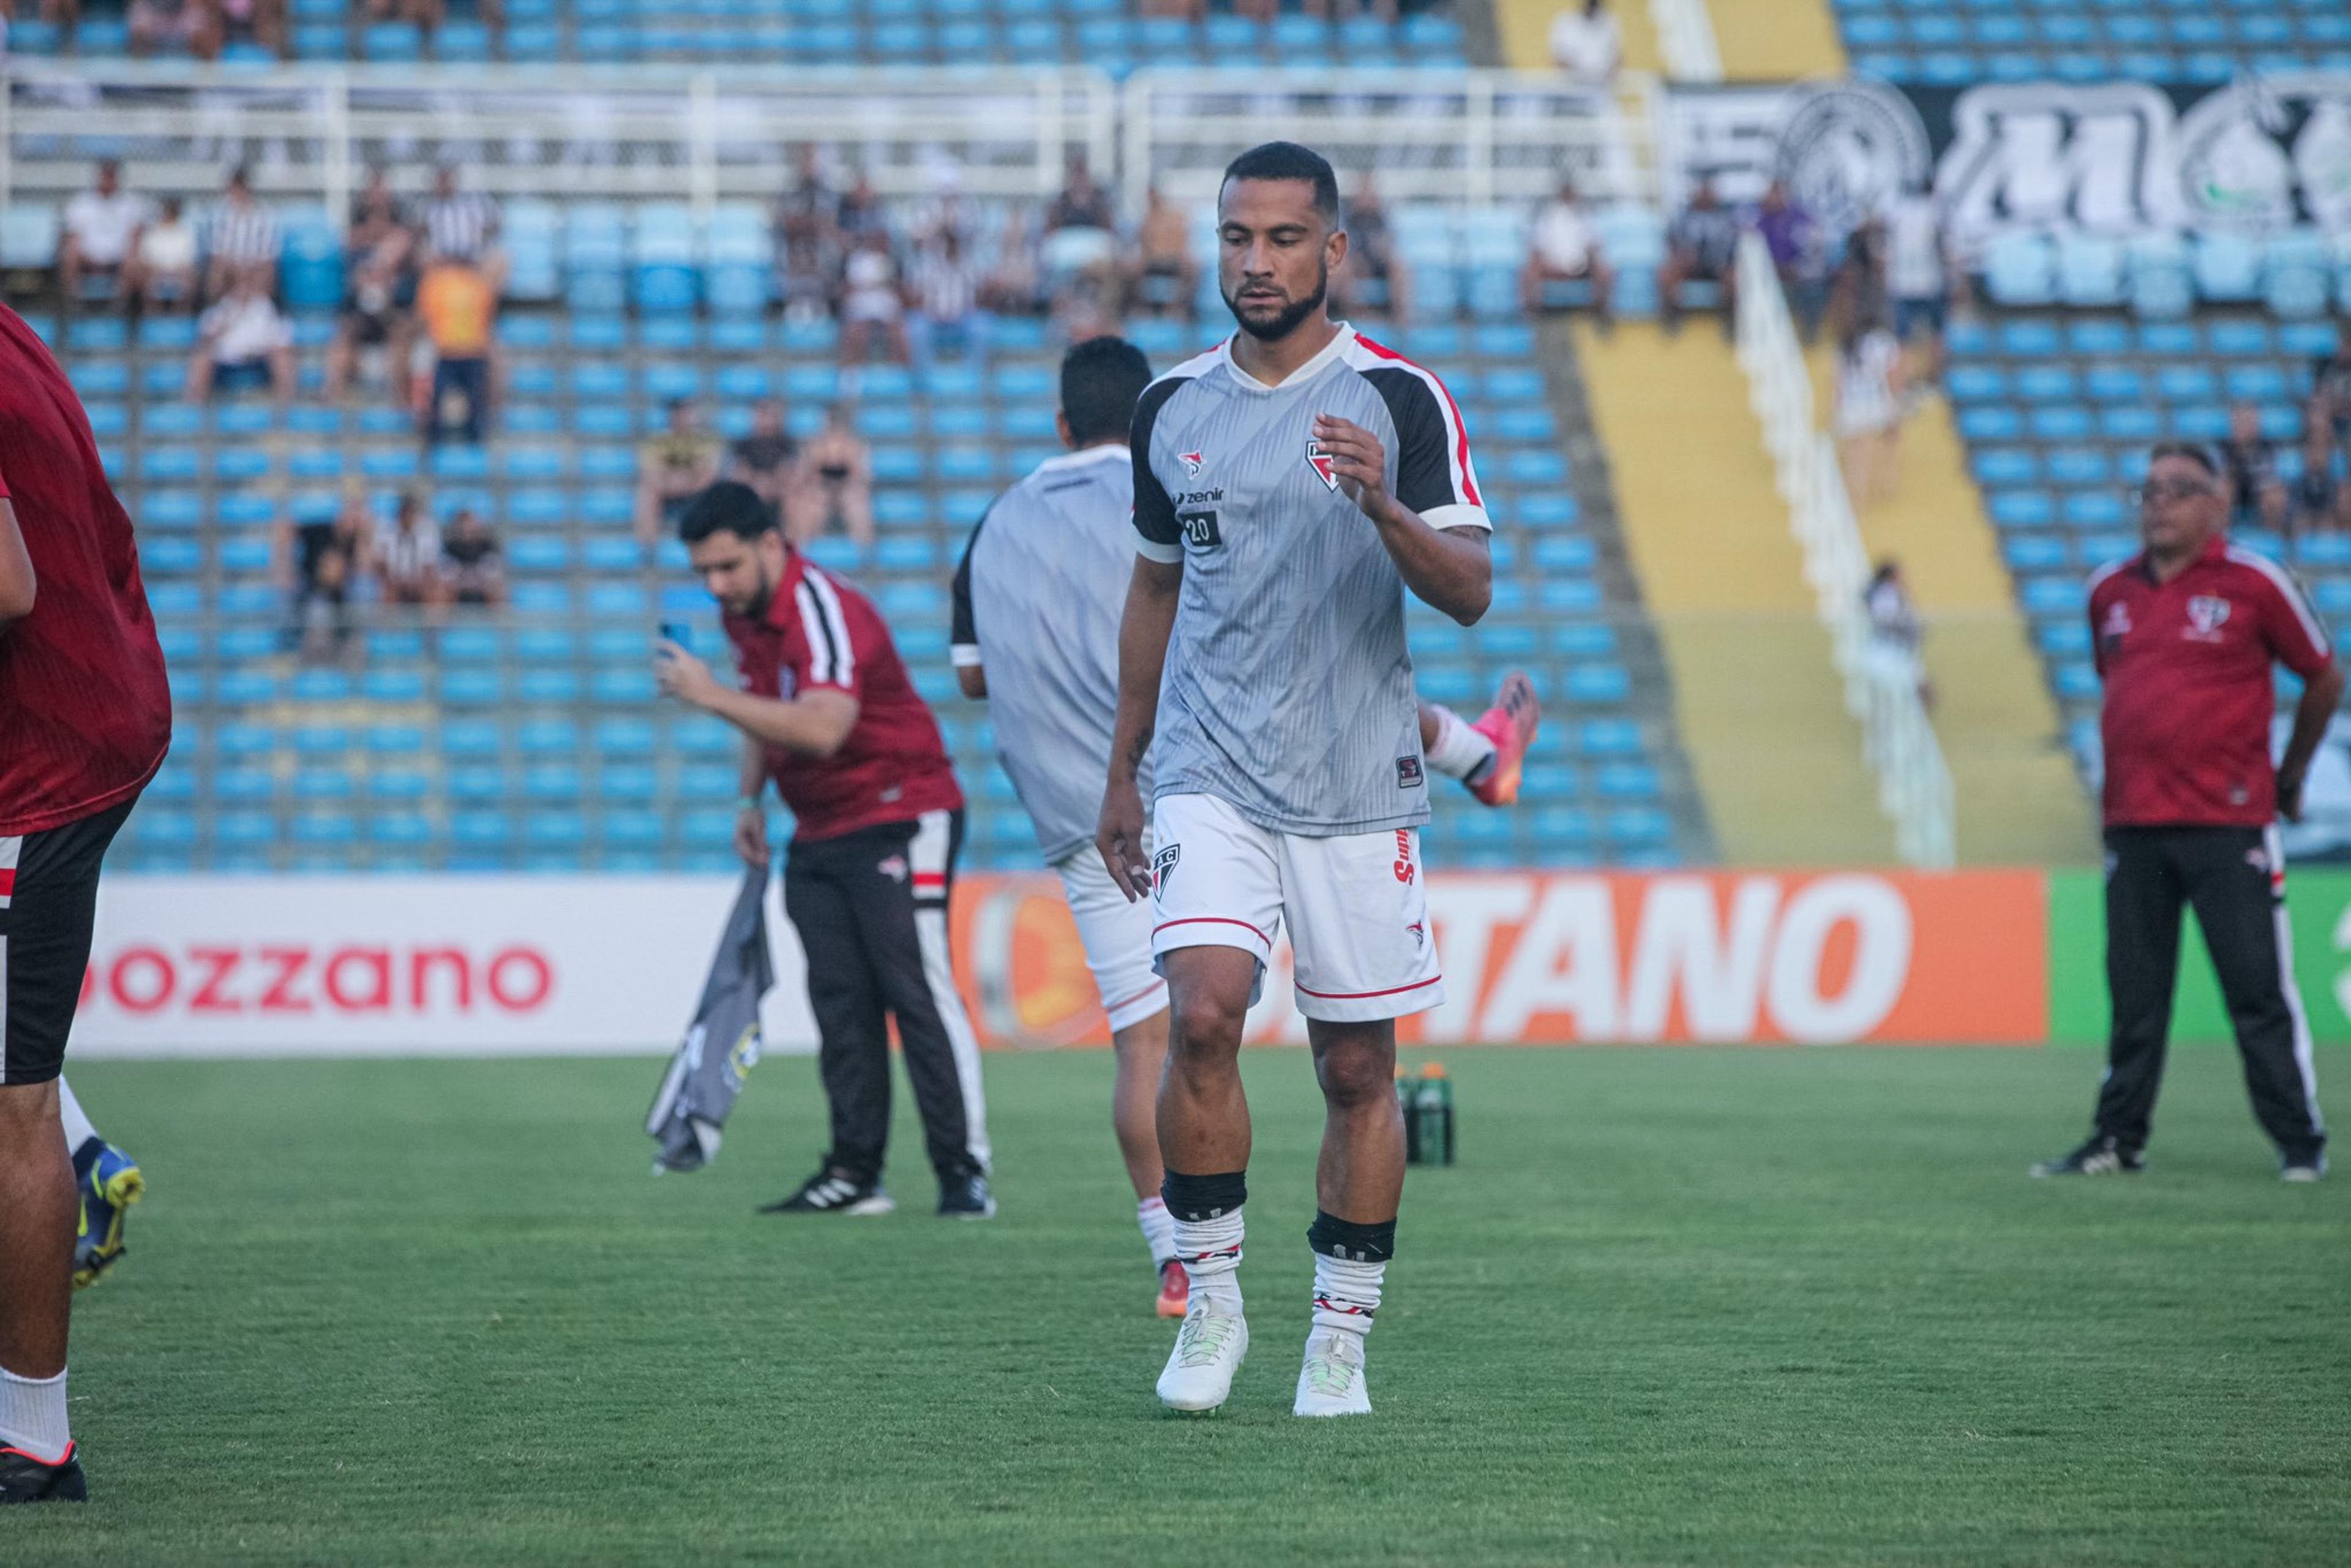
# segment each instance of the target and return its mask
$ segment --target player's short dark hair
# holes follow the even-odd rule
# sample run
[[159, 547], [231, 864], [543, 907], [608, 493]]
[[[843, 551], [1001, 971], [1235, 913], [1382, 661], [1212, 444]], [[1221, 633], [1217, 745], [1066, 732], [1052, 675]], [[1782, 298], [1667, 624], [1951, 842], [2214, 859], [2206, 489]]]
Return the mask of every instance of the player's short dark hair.
[[1277, 141], [1262, 143], [1241, 153], [1228, 165], [1219, 187], [1237, 180], [1301, 181], [1312, 185], [1314, 209], [1327, 223], [1335, 225], [1340, 209], [1336, 175], [1330, 162], [1315, 151], [1292, 141]]
[[2220, 465], [2212, 449], [2203, 443], [2174, 440], [2156, 443], [2149, 450], [2147, 464], [2150, 470], [2157, 460], [2167, 457], [2178, 457], [2196, 464], [2210, 476], [2217, 479], [2220, 476]]
[[1060, 369], [1061, 408], [1070, 425], [1072, 440], [1080, 445], [1110, 437], [1123, 437], [1131, 426], [1136, 401], [1153, 378], [1147, 357], [1135, 346], [1116, 336], [1102, 336], [1083, 340], [1067, 350]]
[[703, 490], [687, 507], [678, 524], [679, 538], [690, 547], [718, 532], [731, 532], [748, 542], [777, 528], [777, 520], [755, 491], [740, 482], [721, 480]]

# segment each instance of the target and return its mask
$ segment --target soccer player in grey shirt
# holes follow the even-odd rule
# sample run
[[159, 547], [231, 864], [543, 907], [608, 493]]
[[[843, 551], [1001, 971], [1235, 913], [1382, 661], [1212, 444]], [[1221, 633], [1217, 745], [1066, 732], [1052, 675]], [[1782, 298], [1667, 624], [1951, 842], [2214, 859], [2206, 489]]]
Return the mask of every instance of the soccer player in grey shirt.
[[[1466, 625], [1479, 621], [1491, 598], [1489, 532], [1458, 411], [1437, 377], [1327, 316], [1328, 277], [1347, 254], [1332, 166], [1310, 149], [1277, 141], [1246, 152], [1227, 169], [1217, 211], [1220, 289], [1241, 330], [1146, 388], [1131, 428], [1137, 557], [1120, 632], [1120, 697], [1096, 845], [1113, 879], [1155, 905], [1154, 947], [1170, 990], [1172, 1045], [1156, 1107], [1165, 1197], [1191, 1286], [1186, 1319], [1157, 1388], [1163, 1404], [1183, 1412], [1222, 1406], [1249, 1341], [1238, 1281], [1251, 1127], [1237, 1061], [1246, 1012], [1284, 921], [1326, 1115], [1318, 1180], [1312, 1319], [1292, 1409], [1301, 1416], [1369, 1413], [1364, 1351], [1391, 1254], [1404, 1172], [1404, 1135], [1393, 1090], [1395, 1018], [1439, 1004], [1443, 979], [1429, 936], [1416, 829], [1427, 817], [1426, 768], [1403, 624], [1405, 589]], [[1147, 850], [1139, 774], [1147, 756], [1153, 774], [1152, 836]]]
[[[1061, 878], [1112, 1031], [1114, 1054], [1113, 1126], [1137, 1200], [1137, 1219], [1153, 1260], [1160, 1315], [1184, 1316], [1188, 1287], [1165, 1202], [1154, 1108], [1167, 1047], [1167, 987], [1155, 971], [1151, 905], [1127, 898], [1092, 846], [1117, 709], [1119, 616], [1134, 570], [1133, 482], [1127, 436], [1137, 398], [1153, 378], [1144, 355], [1123, 340], [1103, 336], [1073, 346], [1061, 363], [1058, 428], [1069, 453], [1050, 458], [998, 498], [975, 528], [954, 580], [954, 661], [966, 695], [989, 701], [999, 758], [1029, 815], [1042, 856]], [[1439, 705], [1419, 704], [1419, 732], [1432, 768], [1458, 777], [1483, 799], [1499, 804], [1537, 709], [1523, 674], [1511, 675], [1497, 706], [1473, 726]]]

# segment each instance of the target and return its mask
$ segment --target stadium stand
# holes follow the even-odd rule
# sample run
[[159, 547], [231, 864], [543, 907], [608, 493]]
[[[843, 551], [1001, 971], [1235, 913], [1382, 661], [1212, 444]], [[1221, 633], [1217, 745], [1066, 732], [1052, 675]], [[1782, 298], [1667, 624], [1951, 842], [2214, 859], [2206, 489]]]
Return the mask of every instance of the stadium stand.
[[[1256, 66], [1285, 57], [1370, 68], [1461, 66], [1466, 60], [1461, 23], [1445, 7], [1415, 9], [1394, 23], [1368, 15], [1335, 21], [1292, 9], [1267, 22], [1222, 11], [1201, 17], [1141, 15], [1125, 0], [503, 0], [504, 22], [494, 27], [465, 5], [428, 34], [408, 21], [364, 22], [344, 0], [292, 0], [292, 57], [304, 61], [578, 63], [719, 63], [758, 58], [816, 65], [1087, 64], [1117, 76], [1138, 65]], [[92, 4], [71, 38], [30, 15], [11, 25], [9, 46], [20, 54], [120, 55], [130, 44], [122, 10]], [[266, 64], [274, 57], [253, 40], [230, 40], [222, 57], [232, 63]]]
[[[2209, 310], [2184, 320], [2137, 320], [2112, 314], [1999, 313], [1953, 330], [1949, 390], [2008, 566], [2085, 773], [2095, 776], [2097, 687], [2082, 608], [2084, 578], [2095, 565], [2136, 551], [2136, 526], [2123, 491], [2142, 470], [2146, 448], [2158, 438], [2216, 442], [2227, 435], [2231, 403], [2254, 404], [2284, 479], [2296, 477], [2311, 364], [2335, 350], [2335, 329], [2321, 321], [2283, 321], [2240, 311]], [[2231, 536], [2294, 566], [2309, 584], [2317, 608], [2338, 630], [2351, 625], [2351, 535], [2305, 530], [2292, 539], [2242, 522]]]
[[[387, 406], [337, 409], [307, 396], [282, 415], [250, 395], [193, 407], [181, 399], [190, 328], [183, 318], [36, 319], [61, 349], [141, 536], [181, 715], [175, 753], [123, 845], [124, 863], [152, 868], [648, 868], [724, 864], [736, 746], [729, 730], [654, 705], [646, 662], [656, 619], [686, 620], [715, 653], [709, 608], [670, 542], [647, 558], [630, 532], [635, 442], [656, 428], [670, 396], [700, 397], [736, 434], [755, 396], [782, 395], [804, 434], [839, 390], [833, 325], [778, 321], [757, 308], [706, 316], [684, 308], [726, 263], [709, 261], [669, 309], [622, 310], [628, 295], [650, 305], [640, 270], [600, 309], [580, 302], [586, 268], [560, 278], [570, 309], [511, 311], [500, 327], [513, 382], [501, 434], [488, 445], [421, 451], [408, 415]], [[1423, 614], [1413, 630], [1424, 691], [1474, 713], [1509, 667], [1532, 671], [1552, 716], [1516, 812], [1447, 807], [1430, 849], [1456, 865], [1670, 863], [1704, 855], [1708, 842], [1670, 734], [1663, 678], [1608, 519], [1569, 458], [1533, 329], [1499, 316], [1509, 277], [1500, 247], [1468, 239], [1447, 265], [1421, 251], [1453, 298], [1495, 301], [1485, 313], [1413, 325], [1399, 346], [1441, 371], [1463, 404], [1500, 529], [1495, 612], [1470, 632]], [[875, 455], [878, 537], [870, 554], [829, 537], [812, 551], [872, 591], [942, 716], [975, 803], [973, 864], [1025, 864], [1027, 827], [992, 756], [987, 719], [956, 697], [946, 661], [946, 581], [967, 530], [997, 488], [1051, 451], [1052, 349], [1041, 320], [1003, 319], [990, 366], [866, 367], [855, 416]], [[350, 664], [303, 665], [287, 650], [287, 595], [271, 578], [270, 528], [329, 515], [346, 480], [366, 486], [381, 513], [402, 485], [427, 485], [439, 514], [469, 506], [507, 537], [513, 608], [435, 627], [377, 612]], [[1215, 328], [1143, 319], [1128, 329], [1159, 363], [1173, 362]], [[331, 319], [311, 308], [294, 316], [305, 392], [318, 389]], [[1508, 233], [1511, 219], [1491, 214], [1466, 225], [1404, 220], [1411, 233]], [[574, 235], [611, 214], [578, 206], [556, 216]]]
[[1855, 70], [1899, 83], [1958, 88], [1985, 81], [2225, 83], [2245, 69], [2271, 71], [2351, 66], [2351, 16], [2337, 0], [2162, 0], [2153, 5], [2119, 5], [2085, 0], [1982, 0], [1959, 8], [1938, 0], [1834, 0], [1838, 24]]

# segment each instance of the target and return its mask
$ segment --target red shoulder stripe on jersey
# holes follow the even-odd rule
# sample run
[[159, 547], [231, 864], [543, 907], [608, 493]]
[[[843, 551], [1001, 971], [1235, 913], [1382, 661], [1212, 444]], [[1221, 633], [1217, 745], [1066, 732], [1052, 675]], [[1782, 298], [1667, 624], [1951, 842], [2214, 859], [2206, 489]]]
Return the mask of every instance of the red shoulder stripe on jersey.
[[1467, 439], [1466, 423], [1449, 390], [1437, 374], [1396, 351], [1358, 332], [1355, 341], [1376, 357], [1395, 362], [1419, 373], [1436, 389], [1447, 409], [1455, 439], [1455, 462], [1460, 472], [1465, 497], [1470, 505], [1482, 507], [1482, 500], [1475, 483]]

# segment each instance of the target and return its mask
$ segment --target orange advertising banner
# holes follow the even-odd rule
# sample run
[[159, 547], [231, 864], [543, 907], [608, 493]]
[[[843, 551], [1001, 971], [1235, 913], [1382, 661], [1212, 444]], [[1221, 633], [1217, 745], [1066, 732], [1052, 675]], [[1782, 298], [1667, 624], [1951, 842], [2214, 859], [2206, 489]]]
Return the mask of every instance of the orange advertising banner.
[[[1445, 972], [1446, 1003], [1400, 1023], [1400, 1038], [1426, 1043], [1509, 1042], [1549, 1043], [1856, 1042], [2036, 1044], [2048, 1038], [2047, 879], [2040, 872], [1895, 873], [1841, 871], [1633, 874], [1520, 873], [1431, 874], [1427, 899]], [[960, 877], [951, 914], [958, 973], [984, 1044], [1046, 1048], [1106, 1043], [1106, 1022], [1057, 877], [1043, 873]], [[1253, 1043], [1303, 1040], [1283, 944], [1249, 1027]]]

